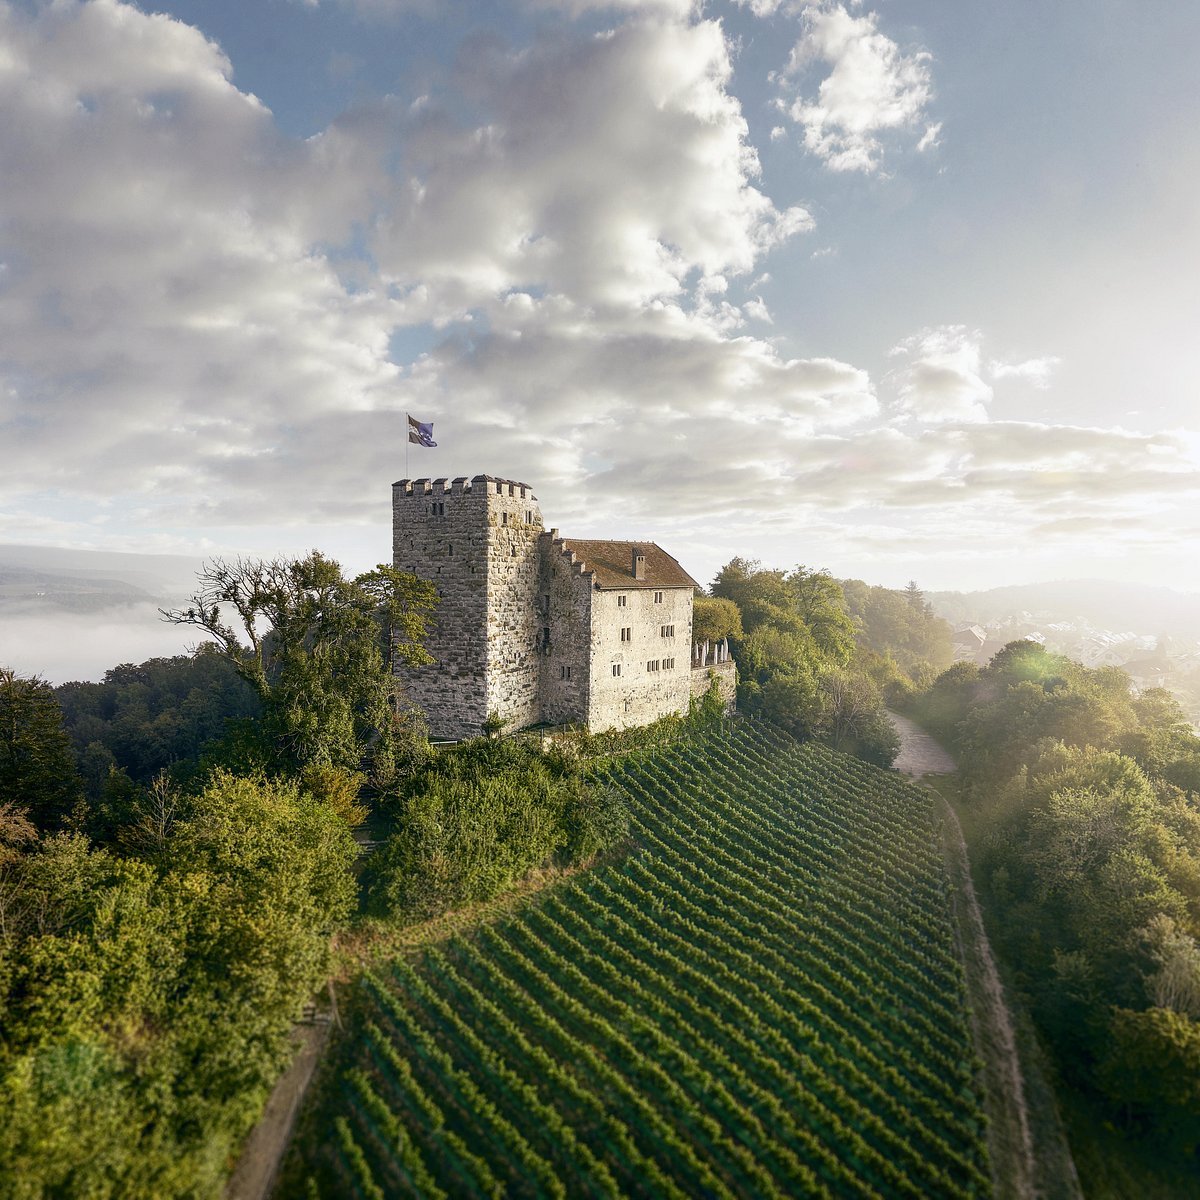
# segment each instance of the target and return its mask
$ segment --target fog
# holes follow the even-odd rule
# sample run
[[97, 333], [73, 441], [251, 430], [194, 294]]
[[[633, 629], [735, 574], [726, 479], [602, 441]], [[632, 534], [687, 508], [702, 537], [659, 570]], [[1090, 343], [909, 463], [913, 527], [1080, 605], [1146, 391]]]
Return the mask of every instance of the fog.
[[0, 665], [14, 668], [20, 675], [36, 675], [54, 684], [75, 680], [99, 680], [107, 669], [122, 663], [139, 663], [149, 658], [184, 654], [201, 640], [196, 630], [165, 624], [154, 605], [148, 603], [90, 613], [4, 613], [0, 618]]

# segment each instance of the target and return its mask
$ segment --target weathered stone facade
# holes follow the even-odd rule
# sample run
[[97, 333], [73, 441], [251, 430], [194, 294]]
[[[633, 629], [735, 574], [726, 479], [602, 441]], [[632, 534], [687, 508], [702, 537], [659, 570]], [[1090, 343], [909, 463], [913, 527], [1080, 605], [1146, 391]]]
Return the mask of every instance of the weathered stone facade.
[[[436, 664], [402, 673], [408, 694], [426, 713], [434, 736], [458, 738], [478, 735], [490, 714], [498, 716], [514, 729], [540, 723], [581, 723], [594, 731], [645, 724], [667, 714], [685, 712], [692, 696], [707, 689], [713, 668], [691, 647], [692, 599], [697, 585], [672, 558], [653, 543], [574, 541], [544, 530], [537, 500], [528, 484], [486, 476], [470, 478], [402, 480], [393, 485], [393, 546], [395, 567], [433, 581], [439, 593], [436, 629], [427, 646]], [[727, 656], [716, 665], [722, 695], [731, 709], [735, 676]]]

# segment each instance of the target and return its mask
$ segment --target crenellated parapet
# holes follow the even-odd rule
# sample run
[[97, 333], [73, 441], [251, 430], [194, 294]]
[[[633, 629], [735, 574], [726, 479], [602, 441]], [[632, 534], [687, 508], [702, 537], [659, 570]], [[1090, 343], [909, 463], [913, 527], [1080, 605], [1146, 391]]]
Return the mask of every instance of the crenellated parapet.
[[537, 500], [530, 485], [522, 482], [488, 475], [479, 475], [474, 477], [436, 478], [423, 477], [414, 479], [400, 479], [393, 484], [393, 497], [405, 496], [460, 495], [475, 493], [481, 495], [503, 495], [524, 500]]

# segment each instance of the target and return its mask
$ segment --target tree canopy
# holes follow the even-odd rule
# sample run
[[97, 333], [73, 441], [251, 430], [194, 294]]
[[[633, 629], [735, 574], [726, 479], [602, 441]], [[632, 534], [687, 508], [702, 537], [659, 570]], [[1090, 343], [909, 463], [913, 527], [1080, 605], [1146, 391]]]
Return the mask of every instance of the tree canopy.
[[315, 551], [300, 559], [213, 561], [198, 575], [200, 585], [187, 607], [162, 612], [165, 620], [202, 629], [256, 693], [264, 708], [264, 730], [276, 755], [295, 766], [321, 762], [350, 772], [369, 764], [379, 777], [391, 771], [398, 726], [403, 719], [394, 665], [418, 665], [430, 661], [423, 645], [437, 596], [433, 584], [384, 565], [348, 581], [337, 563]]

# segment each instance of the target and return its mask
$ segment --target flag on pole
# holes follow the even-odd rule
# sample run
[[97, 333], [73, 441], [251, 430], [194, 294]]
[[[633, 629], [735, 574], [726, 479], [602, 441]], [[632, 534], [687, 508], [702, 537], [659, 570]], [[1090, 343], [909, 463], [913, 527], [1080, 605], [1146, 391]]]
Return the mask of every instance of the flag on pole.
[[434, 449], [437, 445], [433, 438], [433, 423], [418, 422], [410, 415], [407, 416], [409, 430], [408, 435], [408, 442]]

